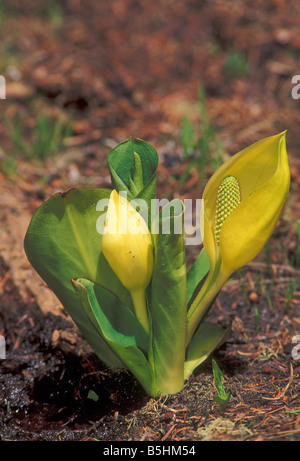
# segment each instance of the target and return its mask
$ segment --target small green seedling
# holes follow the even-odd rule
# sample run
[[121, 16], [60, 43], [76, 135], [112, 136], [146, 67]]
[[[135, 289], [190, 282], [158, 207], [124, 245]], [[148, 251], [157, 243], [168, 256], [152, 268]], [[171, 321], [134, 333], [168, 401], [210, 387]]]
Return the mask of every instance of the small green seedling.
[[285, 288], [284, 297], [284, 310], [286, 313], [288, 309], [291, 305], [293, 300], [294, 294], [297, 288], [297, 280], [295, 279], [291, 280], [289, 280], [288, 283], [287, 287]]
[[89, 390], [87, 397], [89, 399], [95, 401], [93, 402], [97, 402], [99, 399], [99, 397], [97, 393], [92, 390]]
[[221, 411], [224, 411], [227, 405], [229, 397], [230, 397], [230, 393], [226, 393], [223, 384], [223, 374], [219, 367], [214, 359], [212, 361], [213, 374], [214, 378], [214, 383], [218, 394], [213, 396], [214, 401], [218, 403]]

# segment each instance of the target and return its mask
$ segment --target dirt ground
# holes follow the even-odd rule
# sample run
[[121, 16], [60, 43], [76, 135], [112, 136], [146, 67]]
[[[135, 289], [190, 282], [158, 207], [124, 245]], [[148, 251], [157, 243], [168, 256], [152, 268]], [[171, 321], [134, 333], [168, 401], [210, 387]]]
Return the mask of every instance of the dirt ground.
[[[292, 341], [300, 332], [300, 270], [296, 223], [300, 216], [300, 139], [299, 135], [300, 102], [292, 97], [292, 77], [299, 74], [300, 28], [300, 5], [286, 0], [223, 1], [169, 0], [146, 2], [127, 0], [107, 2], [68, 0], [61, 2], [29, 1], [21, 7], [13, 0], [0, 9], [0, 74], [6, 77], [7, 98], [1, 101], [0, 130], [0, 333], [6, 340], [6, 359], [0, 362], [0, 440], [161, 441], [280, 441], [300, 441], [300, 358], [292, 354], [296, 346]], [[23, 239], [32, 214], [53, 193], [75, 187], [111, 187], [105, 156], [116, 143], [133, 136], [145, 139], [157, 148], [160, 158], [158, 173], [158, 196], [189, 198], [201, 197], [206, 181], [213, 171], [212, 163], [207, 161], [202, 172], [195, 164], [185, 180], [180, 179], [191, 163], [184, 155], [180, 139], [181, 120], [186, 116], [201, 130], [201, 112], [197, 98], [200, 83], [205, 90], [207, 110], [223, 148], [223, 160], [253, 142], [287, 129], [287, 143], [291, 172], [291, 190], [284, 210], [269, 244], [255, 260], [233, 275], [222, 291], [209, 315], [210, 320], [227, 325], [232, 321], [232, 332], [228, 341], [213, 355], [224, 375], [224, 385], [231, 398], [223, 412], [212, 398], [216, 394], [210, 360], [192, 376], [180, 393], [155, 399], [148, 397], [128, 372], [111, 373], [93, 354], [58, 301], [30, 267], [23, 250]], [[23, 140], [30, 146], [37, 117], [41, 113], [71, 121], [71, 132], [55, 155], [36, 159], [23, 152], [16, 131], [7, 123], [21, 117]], [[190, 265], [200, 248], [188, 247], [187, 260]]]

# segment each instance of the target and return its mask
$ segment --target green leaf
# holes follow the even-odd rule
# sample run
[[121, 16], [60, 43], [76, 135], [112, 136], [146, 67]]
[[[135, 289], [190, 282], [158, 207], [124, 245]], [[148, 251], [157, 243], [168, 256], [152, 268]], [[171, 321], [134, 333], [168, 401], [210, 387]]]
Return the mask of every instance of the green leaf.
[[213, 396], [213, 400], [219, 404], [219, 407], [221, 411], [224, 411], [227, 405], [229, 397], [230, 397], [230, 392], [223, 397], [219, 396], [220, 395], [215, 395]]
[[93, 391], [94, 390], [89, 390], [87, 397], [89, 399], [94, 400], [92, 401], [96, 402], [100, 399], [99, 398], [98, 394]]
[[[119, 184], [116, 180], [118, 177], [121, 182], [121, 186], [124, 184], [129, 190], [130, 186], [130, 179], [140, 181], [140, 176], [136, 177], [134, 173], [135, 166], [139, 159], [135, 159], [134, 153], [138, 154], [141, 164], [143, 175], [143, 185], [145, 185], [152, 179], [153, 175], [156, 171], [158, 164], [158, 156], [156, 150], [148, 143], [142, 140], [136, 138], [132, 140], [131, 138], [119, 144], [109, 152], [107, 159], [110, 171], [116, 173], [112, 179], [114, 185], [119, 191], [124, 189], [118, 189]], [[141, 184], [140, 182], [137, 187], [140, 188]], [[138, 164], [136, 168], [140, 168]]]
[[187, 349], [187, 355], [184, 370], [184, 375], [185, 379], [188, 379], [195, 369], [207, 359], [215, 349], [219, 347], [224, 343], [228, 336], [231, 328], [224, 329], [222, 326], [208, 322], [202, 322], [199, 327], [192, 339]]
[[114, 188], [118, 191], [127, 191], [131, 197], [127, 198], [133, 198], [130, 192], [130, 180], [132, 176], [132, 172], [134, 168], [134, 157], [133, 153], [134, 151], [131, 138], [118, 145], [108, 153], [107, 160], [111, 176], [112, 183]]
[[145, 141], [144, 141], [136, 137], [133, 141], [134, 152], [138, 153], [141, 159], [143, 171], [143, 181], [145, 186], [151, 180], [153, 176], [156, 172], [158, 165], [158, 155], [156, 149], [151, 145]]
[[[183, 386], [183, 377], [185, 346], [186, 302], [186, 274], [185, 247], [182, 232], [176, 233], [176, 227], [182, 230], [183, 210], [182, 203], [178, 200], [174, 200], [163, 208], [153, 226], [154, 248], [155, 246], [154, 265], [151, 289], [151, 304], [150, 308], [152, 317], [153, 345], [153, 357], [156, 376], [157, 388], [163, 394], [178, 392]], [[178, 211], [172, 215], [171, 211], [175, 205]]]
[[191, 267], [188, 273], [187, 278], [187, 297], [189, 305], [192, 301], [192, 297], [195, 291], [198, 293], [200, 289], [200, 285], [202, 285], [205, 279], [205, 278], [209, 271], [210, 267], [210, 261], [204, 247], [200, 252], [197, 258], [194, 263]]
[[133, 178], [131, 182], [132, 187], [133, 186], [135, 191], [135, 195], [139, 195], [137, 194], [142, 190], [144, 185], [143, 180], [143, 169], [142, 165], [141, 158], [138, 153], [134, 152], [134, 167]]
[[214, 379], [215, 386], [217, 391], [217, 395], [214, 395], [213, 398], [219, 405], [219, 406], [222, 411], [226, 408], [228, 400], [230, 396], [230, 393], [226, 393], [224, 388], [223, 385], [223, 376], [222, 372], [214, 359], [213, 358], [212, 363], [212, 364]]
[[119, 192], [125, 191], [127, 194], [127, 198], [130, 202], [132, 199], [139, 198], [145, 200], [147, 204], [147, 211], [149, 211], [149, 218], [151, 218], [150, 212], [151, 204], [151, 199], [156, 199], [156, 172], [158, 164], [158, 155], [155, 149], [148, 143], [142, 140], [136, 138], [134, 139], [129, 139], [121, 143], [109, 152], [107, 159], [112, 181], [113, 187]]
[[102, 286], [84, 278], [71, 280], [76, 293], [85, 310], [86, 308], [85, 302], [86, 292], [82, 288], [82, 284], [87, 291], [92, 308], [92, 317], [90, 317], [91, 312], [88, 308], [86, 311], [93, 323], [96, 317], [95, 326], [101, 325], [101, 329], [107, 332], [106, 336], [115, 341], [126, 346], [130, 344], [139, 347], [147, 355], [148, 347], [148, 336], [132, 311], [113, 293]]
[[[144, 330], [141, 328], [131, 312], [122, 306], [113, 294], [108, 292], [102, 287], [88, 280], [82, 278], [72, 281], [76, 292], [89, 318], [109, 345], [115, 352], [130, 371], [134, 374], [146, 391], [152, 396], [156, 396], [153, 373], [144, 352], [138, 346], [140, 342], [145, 343]], [[119, 308], [119, 313], [115, 310]]]
[[82, 190], [75, 189], [64, 193], [56, 194], [48, 200], [37, 210], [32, 219], [25, 238], [24, 246], [29, 262], [54, 293], [78, 326], [85, 338], [98, 356], [106, 365], [116, 369], [124, 366], [112, 349], [108, 347], [89, 320], [76, 295], [71, 282], [72, 278], [83, 277], [95, 281], [118, 295], [124, 304], [132, 308], [131, 296], [118, 279], [100, 251], [102, 237], [98, 232], [96, 226], [103, 229], [105, 218], [105, 209], [97, 210], [98, 200], [109, 199], [110, 191], [103, 189]]

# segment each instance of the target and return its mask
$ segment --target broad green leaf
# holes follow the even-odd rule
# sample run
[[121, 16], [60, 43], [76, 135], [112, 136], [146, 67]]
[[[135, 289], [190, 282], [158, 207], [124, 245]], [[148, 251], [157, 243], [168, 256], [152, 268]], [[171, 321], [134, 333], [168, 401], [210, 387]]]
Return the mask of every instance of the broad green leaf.
[[99, 189], [85, 190], [75, 189], [64, 193], [55, 194], [40, 207], [33, 216], [26, 235], [24, 245], [29, 262], [54, 293], [78, 326], [85, 338], [98, 356], [105, 364], [113, 368], [119, 368], [123, 365], [115, 353], [103, 340], [89, 320], [76, 295], [70, 280], [77, 277], [87, 278], [98, 283], [117, 294], [125, 305], [132, 307], [132, 301], [129, 293], [117, 278], [105, 259], [100, 250], [102, 236], [98, 232], [96, 226], [103, 229], [106, 209], [102, 208], [97, 212], [98, 200], [109, 199], [110, 190]]
[[207, 254], [204, 247], [200, 252], [197, 258], [192, 266], [188, 272], [187, 277], [187, 295], [188, 303], [191, 303], [192, 296], [196, 289], [199, 290], [199, 287], [208, 273], [210, 268], [210, 262]]
[[[110, 309], [111, 307], [116, 315], [117, 304], [113, 307], [114, 299], [114, 295], [106, 292], [103, 288], [86, 279], [73, 280], [73, 285], [80, 300], [91, 321], [96, 327], [105, 340], [116, 353], [129, 370], [134, 374], [146, 391], [151, 395], [156, 396], [153, 373], [145, 355], [138, 346], [138, 340], [137, 335], [141, 337], [143, 333], [142, 328], [138, 326], [138, 322], [133, 322], [131, 311], [120, 308], [120, 319], [115, 315], [111, 315]], [[141, 340], [145, 342], [145, 338]]]
[[[127, 200], [139, 199], [143, 199], [146, 203], [149, 216], [149, 224], [151, 216], [150, 214], [151, 200], [156, 198], [156, 172], [158, 164], [158, 155], [155, 149], [148, 143], [142, 140], [136, 138], [134, 139], [129, 139], [121, 143], [109, 152], [107, 159], [113, 186], [119, 192], [127, 192]], [[145, 211], [141, 209], [141, 214], [145, 215]]]
[[188, 379], [194, 370], [196, 368], [206, 360], [214, 350], [224, 343], [229, 333], [229, 328], [225, 329], [220, 325], [215, 324], [208, 322], [202, 322], [199, 327], [192, 339], [187, 349], [187, 354], [186, 361], [184, 367], [184, 375], [185, 379]]
[[[183, 386], [183, 373], [185, 348], [186, 296], [186, 269], [184, 240], [182, 232], [175, 233], [182, 229], [183, 211], [182, 203], [178, 200], [174, 200], [163, 208], [153, 227], [154, 247], [155, 245], [154, 266], [151, 289], [151, 307], [153, 338], [153, 357], [158, 391], [163, 394], [178, 392]], [[179, 210], [172, 215], [169, 211], [175, 206]]]
[[145, 185], [152, 179], [153, 175], [156, 171], [158, 164], [158, 156], [155, 148], [148, 143], [140, 139], [136, 138], [133, 141], [134, 152], [138, 153], [141, 159], [143, 171], [143, 181]]
[[[130, 180], [132, 176], [132, 172], [134, 168], [134, 157], [133, 153], [134, 151], [132, 142], [131, 138], [118, 145], [108, 153], [107, 159], [111, 175], [113, 185], [118, 191], [123, 190], [124, 185], [129, 191], [130, 185]], [[120, 190], [120, 186], [122, 187]]]
[[[96, 328], [100, 323], [101, 329], [110, 333], [105, 334], [120, 344], [127, 345], [131, 344], [140, 348], [147, 354], [148, 348], [148, 335], [142, 327], [133, 313], [126, 305], [124, 305], [116, 295], [102, 286], [84, 278], [78, 278], [71, 281], [82, 304], [84, 304], [85, 298], [85, 291], [80, 288], [82, 284], [87, 290], [93, 313], [91, 320], [93, 321], [96, 317]], [[81, 296], [83, 293], [83, 301]], [[91, 312], [87, 311], [88, 315]]]

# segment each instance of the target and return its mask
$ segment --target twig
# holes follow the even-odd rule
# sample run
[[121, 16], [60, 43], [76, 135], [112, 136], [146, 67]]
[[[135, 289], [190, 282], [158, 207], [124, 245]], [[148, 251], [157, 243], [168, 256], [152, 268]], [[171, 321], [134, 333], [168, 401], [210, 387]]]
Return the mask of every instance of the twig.
[[176, 424], [174, 424], [161, 439], [161, 441], [167, 440], [165, 439], [169, 436], [176, 426]]

